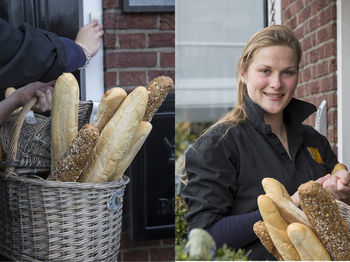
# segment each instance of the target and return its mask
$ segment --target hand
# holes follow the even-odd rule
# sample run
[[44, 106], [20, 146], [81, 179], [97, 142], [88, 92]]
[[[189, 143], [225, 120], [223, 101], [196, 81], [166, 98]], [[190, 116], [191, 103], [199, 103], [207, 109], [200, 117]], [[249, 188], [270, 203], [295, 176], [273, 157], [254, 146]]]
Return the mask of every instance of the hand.
[[40, 112], [44, 112], [51, 109], [53, 86], [55, 81], [53, 81], [46, 83], [38, 82], [34, 82], [16, 90], [11, 96], [13, 95], [17, 102], [17, 107], [23, 106], [34, 96], [38, 97], [38, 101], [36, 104], [33, 108], [34, 111]]
[[104, 35], [103, 26], [102, 24], [98, 24], [98, 20], [93, 20], [92, 22], [80, 28], [79, 32], [77, 34], [75, 41], [76, 42], [80, 43], [90, 50], [91, 54], [92, 58], [97, 52], [101, 45], [101, 37]]
[[350, 179], [350, 174], [348, 171], [344, 170], [339, 170], [334, 174], [327, 179], [323, 184], [324, 188], [336, 199], [344, 202], [348, 204], [350, 204], [350, 185], [349, 187]]

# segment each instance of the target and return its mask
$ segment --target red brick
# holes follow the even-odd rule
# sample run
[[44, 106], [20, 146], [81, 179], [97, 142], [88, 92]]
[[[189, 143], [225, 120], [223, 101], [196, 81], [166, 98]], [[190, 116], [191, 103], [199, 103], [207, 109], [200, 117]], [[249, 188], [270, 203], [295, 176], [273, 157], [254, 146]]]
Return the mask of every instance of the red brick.
[[132, 86], [145, 85], [146, 83], [146, 72], [142, 71], [131, 71], [129, 72], [119, 72], [119, 84], [123, 86]]
[[337, 107], [337, 95], [336, 91], [332, 91], [332, 92], [325, 94], [325, 98], [327, 102], [327, 106], [328, 108], [333, 107]]
[[146, 250], [137, 250], [133, 251], [125, 252], [123, 254], [123, 261], [149, 261], [148, 255], [148, 251]]
[[142, 13], [132, 14], [110, 13], [104, 13], [104, 28], [107, 29], [156, 29], [157, 27], [157, 15], [155, 14], [146, 14]]
[[333, 76], [328, 76], [319, 80], [320, 92], [325, 92], [333, 90], [336, 87], [334, 87], [332, 82], [333, 80]]
[[297, 14], [297, 23], [300, 24], [304, 22], [306, 20], [310, 18], [311, 8], [310, 4], [308, 7], [307, 5], [304, 9], [303, 8], [301, 12]]
[[148, 72], [148, 79], [151, 80], [154, 78], [162, 75], [167, 76], [173, 79], [174, 83], [175, 81], [175, 70], [152, 70]]
[[117, 73], [115, 72], [106, 72], [105, 71], [104, 76], [105, 87], [112, 87], [116, 86], [116, 79]]
[[318, 27], [319, 29], [319, 20], [318, 16], [316, 16], [312, 18], [309, 21], [309, 27], [310, 31], [315, 31]]
[[336, 20], [336, 9], [334, 5], [330, 5], [332, 6], [329, 6], [320, 13], [318, 17], [319, 17], [319, 25], [321, 26], [325, 24], [326, 24], [331, 21]]
[[297, 38], [297, 39], [301, 40], [304, 36], [305, 35], [304, 32], [304, 28], [306, 27], [303, 26], [299, 27], [299, 28], [295, 30], [295, 35]]
[[133, 48], [145, 48], [146, 46], [146, 37], [144, 33], [123, 33], [119, 34], [119, 47], [122, 48], [128, 49], [128, 48], [132, 49]]
[[325, 75], [329, 73], [328, 62], [329, 61], [323, 61], [317, 65], [318, 67], [318, 72], [317, 77], [320, 77]]
[[328, 25], [327, 26], [328, 37], [331, 38], [332, 38], [336, 39], [337, 37], [337, 30], [336, 23], [334, 20], [334, 22]]
[[337, 60], [334, 58], [330, 60], [329, 59], [328, 64], [329, 72], [332, 73], [334, 72], [334, 74], [337, 70]]
[[175, 256], [175, 252], [174, 248], [159, 248], [157, 249], [151, 249], [150, 252], [151, 257], [151, 261], [174, 261]]
[[317, 49], [313, 49], [315, 50], [310, 51], [310, 63], [314, 63], [318, 61], [320, 56], [319, 54], [319, 50]]
[[327, 119], [328, 125], [337, 125], [337, 110], [331, 109], [329, 111], [328, 109], [327, 115]]
[[153, 52], [120, 52], [116, 53], [105, 53], [105, 66], [109, 68], [114, 68], [112, 67], [118, 68], [139, 67], [153, 67], [157, 65], [157, 53]]
[[161, 61], [160, 61], [162, 69], [163, 68], [170, 67], [174, 67], [175, 65], [175, 53], [173, 52], [169, 53], [162, 53], [161, 56]]
[[287, 20], [292, 16], [291, 9], [289, 6], [288, 9], [287, 7], [284, 11], [283, 9], [282, 16], [282, 21], [286, 21]]
[[312, 14], [315, 14], [326, 7], [327, 6], [335, 2], [335, 0], [315, 0], [317, 1], [312, 1]]
[[114, 49], [116, 46], [116, 34], [114, 33], [109, 32], [105, 32], [104, 35], [104, 39], [103, 44], [104, 42], [104, 48], [107, 49]]
[[324, 28], [320, 29], [317, 33], [317, 42], [318, 44], [326, 41], [329, 39], [329, 36], [326, 28]]
[[175, 30], [175, 15], [173, 14], [164, 14], [160, 15], [160, 30]]
[[306, 82], [310, 80], [311, 78], [311, 69], [310, 67], [303, 70], [303, 82]]
[[300, 10], [304, 8], [304, 5], [302, 0], [295, 0], [291, 5], [291, 13], [293, 14], [297, 14]]
[[302, 45], [302, 49], [305, 51], [311, 48], [312, 44], [311, 46], [311, 37], [309, 36], [305, 38], [301, 41]]
[[161, 47], [174, 47], [175, 45], [175, 34], [173, 33], [151, 33], [150, 35], [149, 33], [148, 45], [150, 48]]
[[118, 0], [103, 0], [103, 9], [115, 8], [116, 6], [116, 1]]

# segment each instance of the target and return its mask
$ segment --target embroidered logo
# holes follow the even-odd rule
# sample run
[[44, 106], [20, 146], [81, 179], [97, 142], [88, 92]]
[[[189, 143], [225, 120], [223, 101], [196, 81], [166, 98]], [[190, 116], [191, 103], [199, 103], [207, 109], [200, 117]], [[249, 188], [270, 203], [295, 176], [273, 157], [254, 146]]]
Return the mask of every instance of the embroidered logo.
[[324, 163], [322, 158], [317, 148], [311, 147], [306, 147], [311, 156], [316, 162], [320, 164]]

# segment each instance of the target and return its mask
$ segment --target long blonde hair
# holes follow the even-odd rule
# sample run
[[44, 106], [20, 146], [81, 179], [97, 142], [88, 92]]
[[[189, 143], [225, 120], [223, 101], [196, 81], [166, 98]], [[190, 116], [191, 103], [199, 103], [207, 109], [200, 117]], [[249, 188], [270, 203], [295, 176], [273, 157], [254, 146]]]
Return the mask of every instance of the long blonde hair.
[[289, 47], [294, 50], [297, 56], [297, 69], [299, 68], [299, 64], [301, 60], [302, 50], [299, 42], [292, 31], [286, 27], [281, 25], [275, 25], [264, 28], [260, 31], [256, 33], [250, 38], [245, 47], [239, 60], [237, 67], [237, 71], [236, 75], [238, 80], [239, 78], [237, 89], [237, 103], [233, 109], [227, 113], [208, 129], [223, 123], [228, 123], [228, 129], [233, 126], [237, 126], [242, 122], [247, 120], [247, 115], [244, 104], [244, 99], [247, 93], [247, 88], [240, 78], [240, 72], [246, 73], [253, 60], [254, 56], [258, 49], [265, 47], [274, 46], [285, 46]]

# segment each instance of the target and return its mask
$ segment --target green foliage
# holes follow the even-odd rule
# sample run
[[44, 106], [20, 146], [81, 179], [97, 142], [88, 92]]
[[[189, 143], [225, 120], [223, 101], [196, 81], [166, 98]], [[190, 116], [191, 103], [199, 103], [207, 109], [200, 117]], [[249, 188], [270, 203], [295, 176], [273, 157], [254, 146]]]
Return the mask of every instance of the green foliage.
[[187, 229], [188, 227], [184, 217], [188, 210], [187, 206], [184, 201], [181, 197], [180, 195], [176, 195], [175, 200], [175, 244], [178, 245], [180, 244], [186, 239], [187, 235]]

